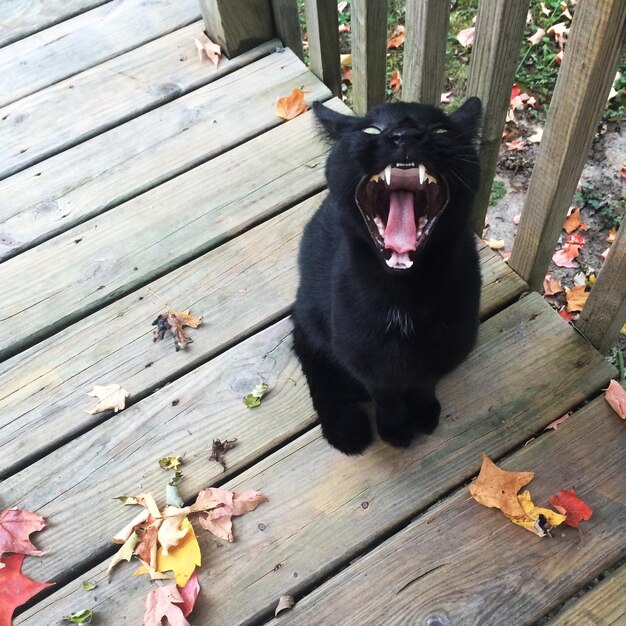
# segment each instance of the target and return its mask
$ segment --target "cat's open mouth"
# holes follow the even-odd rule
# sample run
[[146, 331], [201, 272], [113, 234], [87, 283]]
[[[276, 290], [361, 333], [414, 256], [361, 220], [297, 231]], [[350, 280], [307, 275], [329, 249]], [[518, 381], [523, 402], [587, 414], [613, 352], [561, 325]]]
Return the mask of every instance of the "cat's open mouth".
[[409, 269], [413, 264], [412, 254], [427, 241], [437, 219], [447, 205], [449, 195], [446, 180], [428, 171], [424, 164], [410, 163], [392, 163], [379, 173], [372, 176], [366, 176], [360, 181], [355, 194], [357, 203], [372, 237], [380, 250], [385, 256], [387, 265], [394, 269]]

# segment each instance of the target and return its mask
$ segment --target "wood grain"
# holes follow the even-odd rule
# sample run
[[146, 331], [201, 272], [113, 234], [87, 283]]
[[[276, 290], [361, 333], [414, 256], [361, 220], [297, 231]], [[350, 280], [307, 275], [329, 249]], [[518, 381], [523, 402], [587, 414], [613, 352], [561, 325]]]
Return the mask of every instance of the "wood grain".
[[450, 3], [442, 0], [406, 0], [406, 37], [404, 47], [404, 57], [402, 95], [403, 101], [417, 102], [439, 106], [444, 83], [444, 72], [447, 36], [449, 23]]
[[[201, 538], [207, 566], [199, 571], [204, 596], [194, 617], [201, 624], [241, 624], [268, 617], [281, 594], [302, 593], [342, 566], [466, 480], [478, 470], [482, 449], [496, 458], [523, 443], [559, 415], [604, 384], [613, 371], [600, 356], [536, 294], [532, 294], [482, 324], [478, 346], [464, 365], [441, 383], [439, 392], [445, 417], [434, 435], [419, 440], [404, 452], [378, 443], [360, 457], [345, 457], [328, 446], [316, 428], [283, 447], [226, 484], [231, 489], [258, 488], [268, 495], [270, 503], [236, 521], [236, 543], [218, 549], [204, 533]], [[84, 543], [94, 547], [111, 535], [115, 521], [103, 514], [96, 529], [82, 506], [71, 521], [65, 513], [79, 494], [67, 485], [61, 464], [70, 447], [60, 450], [1, 484], [20, 506], [42, 507], [41, 513], [51, 518], [60, 513], [59, 528], [40, 538], [50, 549], [49, 558], [37, 560], [40, 579], [53, 577], [84, 554]], [[107, 616], [124, 614], [131, 624], [140, 616], [148, 582], [129, 578], [131, 568], [125, 568], [98, 594], [98, 604], [106, 624]], [[36, 624], [42, 613], [51, 619], [72, 605], [78, 583], [71, 583], [48, 599], [20, 623]], [[272, 410], [297, 420], [300, 412], [309, 410], [276, 393]], [[110, 464], [102, 486], [128, 480], [120, 466]], [[114, 419], [79, 439], [79, 450], [88, 445], [80, 440], [103, 436], [102, 427], [114, 432]], [[43, 483], [54, 474], [57, 486], [32, 487], [35, 474]], [[73, 546], [64, 547], [71, 524], [83, 527], [81, 534], [71, 533]], [[101, 578], [105, 563], [89, 571], [85, 578]], [[433, 525], [433, 532], [449, 533], [451, 527], [445, 523]], [[191, 492], [197, 486], [193, 478], [185, 485]], [[304, 383], [294, 372], [295, 390]], [[81, 477], [74, 473], [71, 483], [81, 482]], [[82, 494], [89, 493], [89, 484], [84, 484]], [[60, 499], [54, 495], [57, 490], [64, 492]], [[102, 454], [116, 447], [107, 445]]]
[[4, 86], [0, 93], [0, 106], [4, 106], [101, 63], [196, 21], [201, 16], [197, 0], [113, 0], [112, 1], [41, 31], [11, 45], [0, 49], [0, 83]]
[[[196, 23], [162, 37], [0, 109], [0, 179], [12, 174], [75, 145], [217, 79], [273, 51], [277, 44], [270, 42], [232, 60], [222, 59], [217, 69], [208, 61], [199, 61], [193, 37], [202, 32], [202, 22]], [[60, 116], [58, 111], [71, 111], [71, 115]]]
[[579, 3], [569, 32], [568, 41], [547, 118], [542, 140], [529, 185], [525, 203], [510, 260], [511, 267], [527, 280], [532, 289], [540, 289], [550, 262], [552, 254], [590, 149], [593, 137], [615, 75], [626, 32], [626, 3], [621, 0], [586, 0]]
[[274, 22], [277, 36], [282, 40], [284, 47], [288, 47], [304, 62], [304, 56], [302, 40], [302, 35], [299, 17], [297, 0], [272, 0], [272, 6]]
[[253, 136], [279, 124], [282, 120], [273, 113], [277, 97], [290, 93], [294, 83], [308, 91], [307, 100], [327, 99], [331, 92], [288, 50], [262, 58], [187, 95], [48, 159], [0, 182], [0, 260], [4, 260], [126, 201], [208, 160]]
[[[501, 463], [505, 469], [518, 471], [532, 469], [537, 473], [529, 488], [535, 501], [547, 503], [549, 496], [563, 488], [575, 485], [577, 493], [595, 510], [592, 518], [578, 529], [566, 527], [555, 529], [552, 538], [540, 538], [512, 524], [498, 511], [481, 506], [471, 499], [465, 487], [420, 517], [406, 528], [297, 603], [296, 607], [270, 624], [306, 624], [311, 626], [338, 622], [341, 626], [423, 624], [437, 616], [440, 624], [531, 624], [626, 553], [626, 500], [623, 487], [626, 459], [622, 453], [625, 439], [623, 426], [601, 397], [572, 416], [558, 431], [543, 435]], [[598, 621], [575, 621], [571, 624], [618, 624], [601, 619], [609, 615], [612, 607], [607, 607]], [[624, 608], [623, 586], [614, 603]]]
[[363, 115], [374, 105], [383, 103], [385, 99], [386, 79], [387, 21], [387, 0], [353, 0], [351, 8], [353, 87], [353, 109], [357, 115]]
[[466, 92], [468, 96], [478, 96], [483, 104], [483, 122], [481, 136], [480, 161], [481, 165], [481, 183], [474, 203], [473, 214], [474, 232], [481, 237], [484, 227], [490, 193], [496, 169], [506, 115], [509, 108], [511, 89], [513, 83], [525, 26], [529, 0], [481, 0], [479, 7], [476, 28], [476, 39], [472, 52]]
[[156, 278], [206, 252], [248, 228], [321, 189], [324, 184], [323, 164], [327, 148], [318, 138], [310, 112], [251, 140], [182, 175], [48, 241], [0, 265], [0, 282], [2, 293], [0, 300], [0, 356], [8, 357]]

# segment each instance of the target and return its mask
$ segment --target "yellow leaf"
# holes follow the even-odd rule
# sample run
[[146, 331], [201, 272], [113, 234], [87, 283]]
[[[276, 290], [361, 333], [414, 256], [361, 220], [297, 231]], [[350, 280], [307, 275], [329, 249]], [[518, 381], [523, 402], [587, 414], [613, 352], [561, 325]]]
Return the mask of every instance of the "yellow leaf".
[[582, 310], [589, 296], [589, 292], [585, 291], [586, 287], [586, 283], [582, 285], [576, 286], [568, 290], [566, 294], [567, 308], [567, 312], [577, 312]]
[[[546, 508], [536, 507], [532, 501], [529, 491], [525, 491], [518, 495], [517, 498], [524, 511], [525, 515], [523, 518], [517, 518], [506, 516], [514, 523], [542, 537], [547, 534], [546, 528], [560, 525], [565, 521], [566, 516]], [[543, 519], [539, 518], [543, 515]]]
[[194, 316], [190, 315], [190, 310], [189, 308], [183, 311], [169, 311], [169, 314], [175, 315], [180, 321], [182, 326], [188, 326], [193, 328], [197, 328], [202, 322], [202, 316]]

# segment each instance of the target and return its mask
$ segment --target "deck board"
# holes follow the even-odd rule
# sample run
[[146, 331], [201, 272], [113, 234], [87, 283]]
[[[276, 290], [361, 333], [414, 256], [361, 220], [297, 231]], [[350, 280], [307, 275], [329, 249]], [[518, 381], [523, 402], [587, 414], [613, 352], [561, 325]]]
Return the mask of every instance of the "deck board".
[[61, 153], [0, 182], [0, 261], [4, 260], [111, 208], [277, 125], [282, 121], [274, 113], [274, 103], [278, 97], [287, 94], [295, 84], [308, 91], [307, 100], [327, 100], [331, 93], [290, 50], [262, 58], [189, 94]]
[[[535, 502], [547, 504], [550, 495], [575, 485], [577, 493], [595, 510], [592, 518], [578, 529], [566, 527], [555, 529], [553, 538], [540, 538], [510, 523], [500, 512], [481, 506], [472, 500], [464, 487], [376, 549], [304, 598], [294, 609], [270, 624], [306, 624], [310, 626], [339, 623], [343, 626], [421, 624], [436, 614], [444, 624], [531, 624], [626, 553], [626, 497], [623, 487], [626, 459], [622, 453], [626, 437], [623, 425], [601, 396], [572, 416], [558, 431], [545, 434], [501, 463], [502, 468], [517, 471], [533, 470], [536, 474], [529, 487]], [[611, 607], [601, 609], [597, 620], [583, 621], [581, 615], [570, 624], [609, 625]], [[624, 608], [622, 585], [620, 600], [614, 599], [617, 619]]]
[[139, 46], [185, 26], [199, 19], [200, 15], [199, 3], [195, 0], [112, 0], [112, 1], [53, 26], [0, 49], [0, 84], [4, 85], [0, 93], [0, 106], [4, 106]]
[[[359, 552], [469, 478], [478, 469], [482, 449], [497, 457], [521, 444], [550, 421], [605, 384], [613, 369], [535, 293], [482, 323], [478, 347], [465, 364], [442, 383], [440, 392], [445, 418], [436, 433], [402, 452], [380, 444], [361, 457], [345, 457], [328, 446], [316, 428], [280, 449], [227, 484], [231, 488], [255, 488], [263, 490], [271, 501], [256, 513], [237, 520], [237, 542], [217, 551], [212, 541], [203, 537], [203, 547], [210, 567], [199, 570], [204, 601], [193, 617], [201, 624], [236, 624], [266, 616], [281, 594], [297, 592], [321, 581], [328, 572], [354, 558]], [[87, 511], [73, 505], [92, 491], [90, 470], [74, 468], [72, 482], [82, 486], [68, 488], [62, 459], [67, 452], [60, 450], [4, 482], [23, 506], [35, 506], [51, 519], [59, 517], [58, 531], [51, 528], [46, 539], [50, 555], [29, 567], [43, 579], [57, 575], [100, 545], [124, 519], [110, 519], [110, 505], [104, 501], [105, 513], [95, 529]], [[130, 568], [124, 568], [96, 596], [103, 621], [123, 610], [129, 624], [141, 615], [148, 582], [130, 578]], [[72, 443], [80, 449], [96, 449], [105, 429], [110, 433], [106, 447], [100, 448], [99, 464], [116, 452], [120, 415]], [[271, 404], [260, 408], [299, 420], [301, 411], [310, 412], [309, 403], [293, 404], [289, 396], [277, 391]], [[49, 617], [59, 615], [71, 605], [76, 584], [69, 584], [40, 605]], [[106, 464], [107, 483], [122, 491], [132, 482], [124, 472], [124, 461]], [[135, 462], [141, 464], [142, 486], [162, 484], [145, 451]], [[187, 441], [186, 451], [194, 458], [216, 432], [212, 430]], [[211, 479], [193, 475], [185, 478], [186, 495], [195, 492]], [[32, 487], [34, 475], [52, 483], [45, 489]], [[297, 367], [292, 375], [295, 389], [305, 386]], [[230, 429], [228, 434], [244, 441], [253, 434]], [[127, 414], [122, 428], [142, 428]], [[87, 578], [100, 577], [104, 564], [85, 574]], [[128, 411], [144, 415], [141, 402]], [[80, 533], [69, 532], [68, 527], [82, 528]], [[506, 371], [515, 371], [515, 377], [502, 376]], [[72, 546], [66, 545], [68, 531], [72, 537]], [[206, 412], [207, 424], [214, 419]]]
[[[201, 21], [190, 25], [73, 76], [32, 95], [0, 108], [0, 179], [19, 171], [191, 91], [209, 83], [275, 50], [278, 40], [269, 42], [230, 60], [223, 58], [216, 69], [209, 61], [200, 62], [193, 38], [204, 30]], [[69, 111], [62, 124], [59, 123], [59, 111]]]

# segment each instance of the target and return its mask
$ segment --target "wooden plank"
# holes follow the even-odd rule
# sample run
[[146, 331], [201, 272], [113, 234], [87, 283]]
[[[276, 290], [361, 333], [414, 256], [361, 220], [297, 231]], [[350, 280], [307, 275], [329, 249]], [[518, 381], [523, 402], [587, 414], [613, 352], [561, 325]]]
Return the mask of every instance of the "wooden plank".
[[[0, 179], [12, 174], [75, 145], [217, 79], [273, 51], [277, 42], [270, 42], [233, 60], [222, 59], [217, 69], [208, 61], [199, 61], [193, 37], [202, 32], [202, 22], [197, 22], [104, 63], [0, 109]], [[60, 116], [58, 111], [72, 111], [72, 116]]]
[[0, 49], [0, 82], [4, 87], [0, 92], [0, 106], [4, 106], [85, 70], [187, 25], [201, 17], [197, 0], [181, 0], [174, 2], [167, 0], [115, 0], [41, 31], [11, 45]]
[[[300, 205], [251, 230], [149, 285], [149, 289], [176, 308], [193, 307], [193, 311], [203, 313], [205, 322], [202, 331], [194, 331], [194, 344], [173, 359], [171, 342], [153, 345], [149, 337], [149, 323], [163, 310], [163, 304], [146, 289], [123, 298], [58, 334], [0, 365], [0, 480], [15, 473], [48, 452], [99, 423], [102, 416], [85, 416], [80, 420], [68, 420], [78, 407], [86, 406], [86, 391], [103, 381], [125, 381], [133, 402], [209, 359], [243, 337], [285, 315], [294, 298], [298, 279], [297, 255], [300, 233], [311, 212], [322, 200], [315, 196]], [[481, 317], [486, 317], [518, 295], [520, 286], [515, 274], [483, 244], [480, 248], [483, 287], [481, 301]]]
[[601, 352], [606, 353], [616, 341], [621, 329], [626, 322], [626, 228], [622, 222], [608, 255], [581, 313], [576, 325], [589, 341]]
[[567, 607], [547, 623], [551, 626], [616, 626], [626, 623], [626, 595], [624, 591], [626, 587], [626, 566], [622, 566], [619, 570], [610, 575]]
[[341, 72], [339, 54], [338, 25], [338, 14], [336, 0], [304, 0], [308, 41], [309, 61], [311, 69], [330, 89], [335, 96], [341, 97]]
[[467, 88], [467, 96], [478, 96], [483, 103], [483, 122], [481, 136], [480, 161], [481, 165], [481, 183], [474, 202], [473, 215], [474, 230], [479, 237], [483, 233], [490, 193], [497, 165], [503, 127], [509, 106], [511, 89], [514, 80], [528, 9], [528, 0], [480, 0], [476, 29], [476, 40], [472, 51]]
[[270, 0], [199, 0], [207, 35], [215, 42], [221, 46], [223, 52], [228, 58], [232, 58], [249, 50], [273, 38], [275, 34]]
[[615, 74], [626, 32], [626, 3], [621, 0], [586, 0], [579, 3], [569, 32], [568, 41], [548, 115], [540, 148], [530, 181], [525, 203], [510, 261], [511, 267], [527, 280], [532, 289], [540, 289], [566, 215], [590, 149], [595, 132]]
[[386, 76], [387, 24], [387, 0], [353, 0], [351, 7], [352, 47], [353, 69], [353, 107], [356, 115], [364, 115], [372, 106], [385, 102]]
[[402, 100], [413, 101], [439, 106], [444, 83], [444, 74], [446, 47], [451, 3], [439, 0], [406, 0], [406, 37], [404, 47], [404, 73], [402, 89]]
[[98, 136], [0, 182], [0, 260], [4, 260], [140, 194], [243, 142], [247, 138], [277, 125], [282, 121], [274, 113], [275, 98], [290, 93], [294, 83], [308, 91], [307, 100], [326, 99], [331, 93], [289, 50], [269, 55], [185, 96]]
[[65, 0], [4, 0], [0, 5], [0, 47], [7, 45], [32, 34], [106, 3], [110, 0], [73, 0], [69, 2]]
[[327, 147], [318, 137], [313, 121], [313, 114], [309, 112], [251, 140], [234, 149], [32, 249], [0, 265], [0, 283], [2, 290], [0, 301], [0, 357], [10, 356], [128, 293], [217, 246], [246, 229], [321, 189], [324, 183], [323, 164]]
[[304, 55], [302, 41], [302, 34], [300, 24], [297, 0], [272, 0], [273, 17], [277, 35], [282, 41], [284, 46], [288, 47], [304, 62]]
[[[623, 454], [625, 439], [623, 425], [601, 397], [570, 418], [558, 432], [542, 436], [500, 464], [508, 470], [535, 470], [536, 476], [529, 488], [535, 502], [547, 503], [549, 496], [575, 484], [576, 490], [594, 510], [592, 518], [578, 529], [566, 527], [553, 530], [553, 538], [540, 540], [507, 520], [500, 512], [481, 506], [472, 500], [464, 487], [377, 548], [298, 602], [296, 607], [270, 624], [320, 624], [337, 623], [346, 626], [385, 624], [426, 624], [437, 615], [438, 624], [531, 624], [626, 553], [626, 500], [623, 487], [626, 459]], [[572, 621], [572, 625], [618, 623], [600, 620], [596, 621]], [[624, 587], [615, 603], [624, 608]]]
[[[439, 393], [444, 418], [434, 435], [420, 439], [407, 450], [396, 450], [379, 442], [360, 457], [347, 457], [330, 448], [316, 428], [278, 450], [227, 484], [230, 489], [258, 488], [269, 496], [269, 503], [254, 513], [237, 520], [235, 543], [218, 550], [204, 532], [201, 536], [202, 547], [211, 564], [199, 571], [204, 596], [193, 618], [203, 625], [257, 623], [272, 613], [280, 594], [300, 594], [387, 534], [472, 476], [480, 465], [480, 451], [487, 450], [495, 459], [530, 438], [547, 423], [604, 385], [613, 371], [599, 354], [537, 295], [533, 293], [482, 324], [478, 346], [463, 366], [442, 382]], [[31, 507], [52, 519], [62, 516], [45, 538], [42, 532], [39, 545], [51, 549], [46, 558], [34, 560], [41, 580], [59, 573], [60, 552], [67, 554], [63, 569], [111, 536], [112, 530], [126, 519], [111, 519], [106, 510], [95, 523], [93, 512], [72, 503], [90, 492], [90, 473], [80, 491], [67, 485], [81, 482], [89, 469], [75, 468], [71, 480], [62, 460], [71, 448], [56, 452], [1, 484], [16, 506]], [[133, 624], [141, 616], [149, 582], [130, 578], [131, 568], [124, 567], [98, 594], [98, 606], [104, 621], [122, 613]], [[52, 619], [73, 604], [78, 580], [53, 594], [22, 622], [36, 624], [40, 614]], [[108, 464], [106, 480], [100, 475], [100, 485], [116, 485], [117, 492], [129, 490], [123, 465]], [[271, 410], [292, 416], [310, 410], [277, 393]], [[84, 574], [87, 579], [103, 577], [105, 562]], [[207, 482], [188, 480], [185, 495]], [[104, 449], [101, 464], [116, 446], [113, 442]], [[98, 437], [97, 429], [79, 440], [79, 450], [83, 449], [82, 439]], [[304, 384], [299, 373], [294, 376], [294, 390]], [[190, 455], [196, 440], [184, 441]], [[148, 456], [145, 451], [137, 456], [137, 463]], [[155, 482], [143, 479], [143, 488]], [[66, 512], [75, 509], [75, 517]]]

